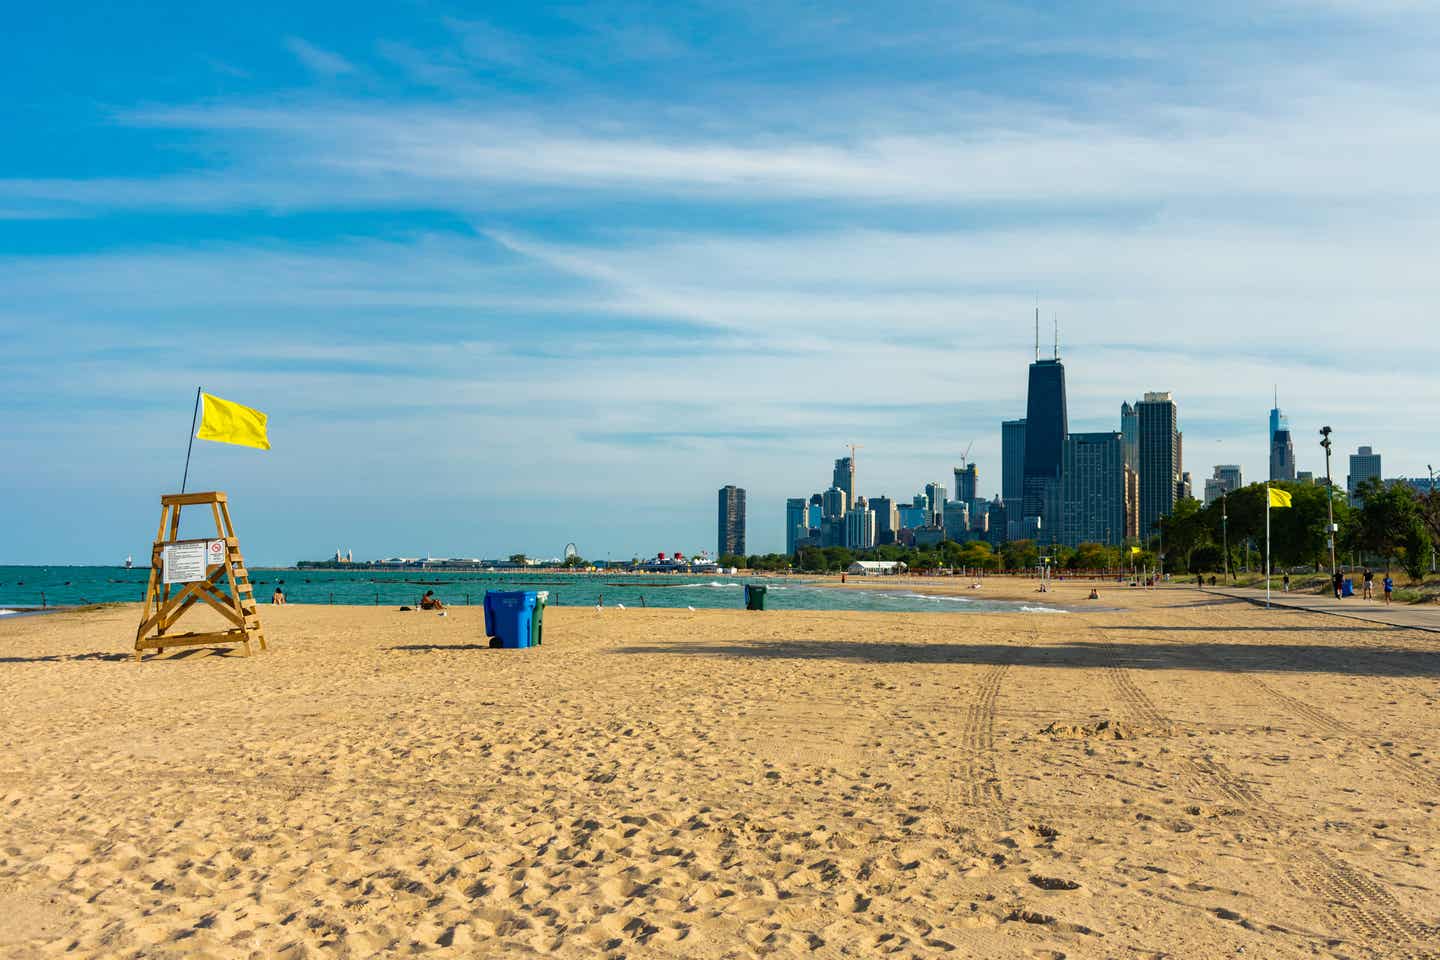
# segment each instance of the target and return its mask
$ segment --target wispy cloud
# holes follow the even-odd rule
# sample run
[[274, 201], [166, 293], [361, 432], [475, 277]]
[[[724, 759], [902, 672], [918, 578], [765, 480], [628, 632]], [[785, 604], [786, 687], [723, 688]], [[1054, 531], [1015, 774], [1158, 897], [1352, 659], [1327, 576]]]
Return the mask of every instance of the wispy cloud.
[[315, 45], [299, 37], [292, 36], [285, 38], [285, 45], [306, 69], [319, 76], [327, 78], [333, 78], [356, 72], [356, 67], [349, 60], [338, 54]]

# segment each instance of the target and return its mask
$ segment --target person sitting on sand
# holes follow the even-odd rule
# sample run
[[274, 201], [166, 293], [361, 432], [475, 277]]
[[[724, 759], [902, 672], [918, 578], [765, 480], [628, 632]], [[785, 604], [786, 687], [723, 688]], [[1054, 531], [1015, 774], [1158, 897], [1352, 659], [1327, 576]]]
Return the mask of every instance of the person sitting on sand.
[[272, 604], [279, 605], [286, 605], [286, 598], [281, 586], [277, 585], [272, 595]]
[[423, 610], [443, 610], [445, 605], [438, 597], [434, 596], [433, 590], [427, 590], [420, 602], [420, 608]]
[[1098, 600], [1099, 598], [1098, 590], [1092, 586], [1088, 599], [1094, 600]]

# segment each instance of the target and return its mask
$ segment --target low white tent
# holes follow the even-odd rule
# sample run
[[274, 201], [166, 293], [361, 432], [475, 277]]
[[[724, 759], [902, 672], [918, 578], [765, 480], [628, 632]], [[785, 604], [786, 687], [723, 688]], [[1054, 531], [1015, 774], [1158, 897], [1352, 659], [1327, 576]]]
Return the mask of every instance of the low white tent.
[[905, 563], [897, 561], [854, 561], [847, 570], [848, 575], [866, 576], [877, 575], [896, 575], [904, 572], [907, 568]]

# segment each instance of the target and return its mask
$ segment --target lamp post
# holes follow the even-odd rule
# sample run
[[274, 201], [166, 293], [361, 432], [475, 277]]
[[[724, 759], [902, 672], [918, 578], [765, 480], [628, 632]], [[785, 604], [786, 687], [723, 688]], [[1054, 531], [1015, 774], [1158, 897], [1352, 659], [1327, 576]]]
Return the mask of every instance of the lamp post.
[[1234, 581], [1228, 549], [1228, 507], [1227, 492], [1222, 491], [1222, 531], [1225, 571], [1227, 582], [1233, 585]]
[[1326, 529], [1330, 555], [1330, 576], [1333, 584], [1336, 573], [1336, 546], [1335, 542], [1337, 529], [1333, 519], [1333, 495], [1334, 491], [1331, 468], [1332, 442], [1330, 438], [1332, 431], [1331, 426], [1325, 425], [1319, 431], [1322, 436], [1321, 446], [1325, 449], [1326, 467], [1327, 511], [1328, 524]]

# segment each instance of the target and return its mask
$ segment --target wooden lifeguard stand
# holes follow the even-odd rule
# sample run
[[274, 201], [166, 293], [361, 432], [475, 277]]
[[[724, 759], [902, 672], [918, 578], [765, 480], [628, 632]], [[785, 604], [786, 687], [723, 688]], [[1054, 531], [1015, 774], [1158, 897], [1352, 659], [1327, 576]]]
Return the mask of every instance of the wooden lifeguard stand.
[[[267, 649], [253, 592], [229, 514], [226, 493], [213, 491], [161, 496], [162, 509], [158, 533], [153, 545], [151, 571], [135, 643], [135, 657], [138, 662], [145, 651], [184, 646], [241, 643], [250, 656], [252, 641], [258, 641], [261, 650]], [[167, 633], [182, 616], [197, 603], [205, 603], [234, 626], [224, 630], [175, 634]], [[182, 507], [209, 505], [218, 536], [201, 540], [177, 540]], [[167, 552], [178, 546], [187, 548], [193, 560], [195, 545], [204, 545], [203, 567], [192, 563], [189, 575], [172, 568], [167, 576]], [[228, 584], [228, 594], [220, 585]], [[178, 560], [170, 568], [180, 567]]]

